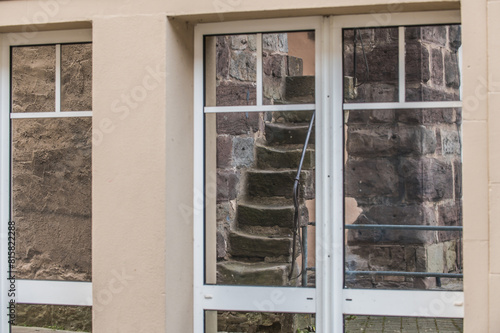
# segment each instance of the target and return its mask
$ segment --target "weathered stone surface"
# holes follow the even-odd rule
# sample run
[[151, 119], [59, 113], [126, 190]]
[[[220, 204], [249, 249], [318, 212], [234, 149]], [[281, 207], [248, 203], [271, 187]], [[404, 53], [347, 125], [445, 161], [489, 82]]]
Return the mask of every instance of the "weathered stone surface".
[[401, 161], [400, 168], [400, 172], [405, 190], [405, 197], [408, 202], [437, 201], [453, 198], [453, 177], [451, 164], [434, 158], [408, 158]]
[[217, 169], [217, 202], [219, 202], [236, 199], [238, 195], [239, 184], [240, 178], [239, 172], [230, 170]]
[[445, 261], [445, 272], [456, 272], [458, 271], [457, 258], [457, 250], [456, 241], [450, 241], [444, 243]]
[[13, 219], [16, 223], [17, 233], [16, 254], [18, 258], [16, 269], [18, 278], [30, 279], [73, 280], [90, 281], [91, 277], [91, 118], [61, 118], [59, 119], [16, 119], [12, 121], [12, 144], [13, 148], [12, 165]]
[[379, 157], [386, 156], [393, 156], [397, 154], [399, 137], [397, 132], [397, 128], [391, 125], [379, 126], [368, 125], [366, 126], [359, 125], [357, 126], [349, 126], [347, 134], [347, 150], [351, 156], [375, 156]]
[[289, 256], [291, 253], [291, 248], [292, 242], [291, 238], [285, 237], [274, 237], [260, 236], [234, 231], [229, 232], [229, 238], [230, 254], [234, 257], [245, 257], [254, 258], [258, 257], [261, 258], [270, 257]]
[[218, 80], [227, 79], [229, 74], [229, 69], [230, 53], [228, 37], [226, 36], [216, 36], [216, 75]]
[[254, 84], [250, 83], [241, 83], [237, 84], [225, 81], [219, 84], [216, 89], [216, 106], [229, 106], [252, 105], [256, 105], [256, 89]]
[[[291, 170], [278, 170], [274, 171], [262, 170], [255, 170], [247, 172], [247, 192], [250, 197], [272, 197], [274, 196], [290, 198], [293, 196], [293, 190], [294, 182], [297, 171]], [[314, 172], [307, 170], [301, 172], [300, 189], [300, 196], [307, 199], [314, 198]]]
[[259, 123], [260, 117], [259, 113], [254, 112], [246, 113], [238, 113], [217, 113], [216, 118], [216, 124], [218, 134], [226, 134], [233, 135], [248, 134], [259, 131]]
[[443, 74], [444, 70], [443, 57], [442, 53], [440, 49], [432, 48], [431, 51], [431, 79], [433, 82], [433, 84], [441, 86], [443, 85]]
[[303, 74], [303, 59], [292, 56], [287, 56], [287, 61], [288, 65], [287, 67], [288, 71], [287, 76], [302, 76]]
[[232, 165], [238, 168], [245, 167], [249, 167], [253, 165], [254, 161], [254, 141], [253, 137], [245, 137], [235, 136], [232, 140]]
[[[436, 220], [433, 209], [419, 205], [405, 206], [372, 205], [362, 214], [358, 218], [354, 224], [380, 224], [403, 225], [436, 225]], [[431, 243], [436, 241], [435, 232], [429, 231], [420, 231], [390, 230], [386, 229], [378, 230], [363, 229], [361, 230], [350, 230], [348, 234], [348, 241], [352, 243], [358, 242], [379, 243], [416, 244], [422, 244]]]
[[289, 228], [293, 228], [294, 207], [289, 201], [289, 205], [266, 205], [258, 204], [240, 203], [238, 206], [238, 224], [241, 226], [265, 226], [269, 227], [276, 226]]
[[[276, 78], [282, 78], [287, 76], [287, 56], [280, 54], [274, 54], [265, 53], [263, 56], [263, 75]], [[280, 80], [279, 83], [283, 83]]]
[[255, 53], [250, 53], [242, 51], [235, 51], [231, 53], [229, 72], [229, 75], [237, 80], [241, 81], [245, 81], [256, 82], [256, 65], [257, 59]]
[[452, 51], [458, 51], [458, 50], [462, 44], [461, 31], [461, 25], [457, 24], [458, 25], [450, 25], [449, 28], [449, 46]]
[[[284, 144], [304, 144], [306, 139], [308, 130], [309, 124], [305, 123], [265, 123], [265, 135], [267, 143], [271, 145]], [[315, 135], [314, 126], [310, 136], [309, 143], [314, 143]]]
[[12, 50], [12, 108], [13, 112], [51, 112], [55, 111], [55, 76], [56, 54], [54, 45], [34, 46], [13, 47]]
[[431, 244], [426, 246], [427, 262], [427, 268], [426, 266], [428, 272], [437, 272], [441, 273], [445, 272], [444, 251], [444, 243], [438, 243], [436, 244]]
[[292, 103], [315, 103], [315, 76], [287, 76], [285, 83], [285, 101]]
[[[256, 147], [257, 153], [257, 165], [259, 169], [277, 168], [275, 169], [282, 168], [297, 169], [299, 165], [302, 153], [302, 149], [298, 147], [296, 148], [289, 148], [281, 149], [278, 147], [258, 146]], [[310, 169], [314, 167], [314, 163], [315, 153], [313, 149], [307, 149], [303, 163], [302, 169]]]
[[236, 35], [228, 36], [226, 37], [230, 39], [230, 46], [232, 50], [243, 50], [247, 49], [251, 51], [256, 51], [256, 38], [254, 34], [245, 34], [243, 35]]
[[458, 89], [460, 86], [460, 71], [457, 53], [445, 52], [445, 82], [447, 87]]
[[276, 122], [297, 123], [310, 123], [311, 118], [313, 113], [313, 111], [292, 111], [294, 112], [286, 111], [279, 111], [277, 112], [273, 112], [273, 116], [276, 120]]
[[92, 111], [92, 44], [86, 43], [84, 44], [61, 44], [61, 111]]
[[[422, 46], [420, 42], [416, 40], [410, 40], [406, 39], [406, 53], [413, 56], [405, 58], [406, 64], [406, 78], [407, 86], [411, 87], [416, 84], [425, 83], [429, 81], [431, 75], [430, 68], [430, 55], [428, 49], [424, 46]], [[410, 28], [406, 28], [407, 32]], [[408, 96], [407, 97], [407, 101], [409, 101]]]
[[225, 258], [227, 254], [227, 244], [226, 239], [224, 234], [220, 232], [217, 232], [216, 235], [216, 247], [217, 259], [220, 259], [218, 260]]
[[263, 50], [274, 51], [286, 53], [288, 52], [288, 41], [287, 34], [266, 33], [262, 35]]
[[[351, 99], [347, 102], [390, 102], [397, 101], [398, 96], [397, 92], [398, 88], [397, 82], [398, 74], [398, 33], [397, 28], [379, 28], [375, 29], [364, 29], [356, 30], [357, 38], [356, 49], [354, 49], [354, 29], [344, 29], [344, 76], [354, 77], [358, 85], [357, 94], [354, 99]], [[357, 58], [357, 66], [356, 73], [354, 73], [354, 54]], [[364, 57], [365, 54], [369, 69], [369, 76]]]
[[289, 332], [297, 332], [295, 322], [297, 317], [303, 317], [308, 315], [300, 314], [280, 313], [258, 312], [252, 312], [248, 313], [240, 312], [226, 312], [218, 311], [217, 328], [217, 332], [246, 332], [250, 333], [255, 332], [276, 333]]
[[[461, 201], [450, 205], [439, 206], [438, 211], [438, 221], [439, 225], [444, 226], [462, 226], [462, 212]], [[462, 233], [457, 231], [439, 231], [438, 233], [439, 241], [447, 241], [455, 239], [460, 239]]]
[[345, 195], [357, 198], [372, 198], [381, 196], [388, 197], [397, 197], [399, 194], [399, 179], [395, 163], [387, 159], [378, 158], [380, 159], [365, 159], [349, 160], [346, 165], [345, 172]]
[[256, 263], [249, 263], [229, 261], [217, 263], [217, 284], [237, 285], [260, 286], [282, 286], [287, 284], [288, 265], [286, 264], [260, 262]]
[[461, 155], [461, 139], [457, 128], [442, 128], [441, 130], [442, 150], [443, 154], [448, 155], [452, 154], [453, 155]]
[[461, 160], [456, 160], [453, 162], [454, 170], [454, 178], [455, 194], [455, 198], [457, 201], [461, 200], [462, 196], [462, 164]]
[[39, 305], [37, 304], [18, 304], [16, 306], [16, 324], [24, 326], [46, 327], [62, 329], [72, 331], [91, 332], [92, 328], [92, 307], [82, 306]]
[[347, 124], [364, 124], [393, 123], [395, 119], [395, 110], [348, 110]]
[[401, 109], [396, 111], [396, 117], [398, 122], [411, 124], [416, 123], [416, 124], [431, 125], [443, 123], [451, 124], [457, 121], [456, 117], [456, 113], [454, 109]]
[[433, 130], [422, 126], [410, 126], [399, 124], [397, 128], [399, 138], [398, 153], [401, 155], [411, 154], [418, 155], [433, 154], [436, 148], [436, 141], [435, 134]]
[[437, 25], [433, 26], [424, 26], [420, 27], [422, 40], [425, 42], [436, 44], [441, 46], [445, 46], [447, 41], [447, 26]]
[[231, 167], [232, 163], [232, 137], [227, 135], [218, 135], [217, 138], [217, 166], [219, 168], [227, 168]]

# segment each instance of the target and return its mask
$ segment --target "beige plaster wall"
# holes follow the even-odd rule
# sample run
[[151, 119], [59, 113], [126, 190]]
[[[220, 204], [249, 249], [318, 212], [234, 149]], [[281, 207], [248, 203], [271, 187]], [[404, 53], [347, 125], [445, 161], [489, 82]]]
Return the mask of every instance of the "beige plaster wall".
[[[500, 12], [500, 2], [489, 0], [487, 4], [487, 24], [488, 38], [487, 60], [488, 70], [488, 128], [489, 192], [489, 260], [489, 326], [490, 332], [498, 331], [500, 324], [500, 223], [500, 150], [498, 146], [500, 137], [500, 66], [498, 62], [500, 58], [500, 41], [497, 34], [500, 30], [500, 23], [498, 19]], [[482, 304], [485, 308], [488, 305]]]
[[[20, 37], [27, 38], [38, 30], [93, 26], [94, 70], [93, 120], [94, 134], [93, 163], [93, 254], [94, 332], [192, 332], [192, 224], [190, 218], [192, 210], [192, 47], [192, 26], [184, 21], [216, 21], [245, 18], [383, 12], [391, 11], [394, 1], [380, 0], [344, 0], [236, 1], [178, 1], [66, 0], [26, 1], [0, 1], [0, 32], [21, 32]], [[500, 83], [500, 40], [496, 37], [500, 28], [500, 1], [476, 0], [461, 0], [463, 23], [464, 135], [464, 222], [466, 318], [466, 332], [494, 332], [500, 325], [500, 234], [500, 149], [496, 147], [500, 134]], [[459, 0], [406, 0], [398, 10], [428, 10], [460, 8]], [[168, 20], [167, 15], [179, 16], [174, 20]], [[126, 99], [134, 93], [137, 99]]]

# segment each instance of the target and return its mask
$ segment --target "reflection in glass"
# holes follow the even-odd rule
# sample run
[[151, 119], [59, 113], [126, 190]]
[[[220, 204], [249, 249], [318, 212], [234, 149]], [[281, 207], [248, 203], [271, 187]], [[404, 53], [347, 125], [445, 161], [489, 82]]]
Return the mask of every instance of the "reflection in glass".
[[209, 333], [224, 332], [267, 332], [271, 333], [288, 332], [314, 332], [315, 326], [315, 314], [309, 314], [280, 313], [260, 312], [239, 312], [217, 311], [205, 311], [205, 317], [206, 321], [205, 332]]
[[398, 80], [399, 76], [398, 71], [398, 27], [382, 28], [343, 29], [343, 51], [344, 103], [398, 102], [398, 97], [399, 85]]
[[61, 111], [92, 111], [92, 44], [86, 43], [84, 44], [65, 44], [61, 45]]
[[[306, 151], [300, 180], [297, 218], [298, 228], [294, 228], [294, 213], [293, 188], [312, 112], [253, 112], [249, 113], [229, 113], [207, 114], [205, 120], [206, 140], [205, 152], [206, 160], [206, 234], [208, 246], [206, 250], [206, 283], [239, 285], [314, 286], [314, 274], [312, 270], [307, 271], [308, 280], [304, 283], [301, 275], [303, 250], [307, 242], [308, 267], [314, 267], [314, 227], [307, 223], [314, 220], [314, 138], [310, 142]], [[295, 247], [296, 251], [292, 266], [293, 242], [293, 230], [298, 230]]]
[[295, 104], [314, 103], [315, 79], [315, 39], [314, 32], [306, 32], [271, 33], [262, 35], [263, 43], [263, 104]]
[[71, 331], [88, 332], [92, 332], [92, 307], [86, 306], [71, 306], [53, 305], [31, 304], [24, 304], [16, 303], [16, 326], [11, 326], [11, 333], [26, 332], [26, 326], [31, 327], [34, 331], [38, 328], [54, 329]]
[[232, 35], [210, 36], [205, 38], [205, 62], [206, 106], [231, 106], [256, 105], [256, 68], [257, 64], [256, 43], [256, 35], [250, 34], [248, 35]]
[[[406, 110], [359, 110], [345, 111], [345, 171], [344, 175], [345, 205], [345, 225], [375, 225], [443, 226], [456, 227], [462, 226], [461, 143], [461, 109], [412, 109]], [[412, 230], [381, 228], [346, 230], [346, 271], [392, 271], [405, 272], [462, 273], [462, 236], [460, 230]], [[408, 288], [431, 289], [435, 288], [462, 289], [461, 279], [390, 275], [364, 275], [346, 274], [345, 282], [348, 287], [359, 288]]]
[[46, 45], [44, 46], [33, 46], [11, 47], [11, 54], [12, 96], [12, 112], [55, 112], [55, 88], [56, 56], [55, 45]]
[[461, 47], [461, 25], [440, 25], [438, 26], [418, 26], [405, 28], [406, 60], [406, 101], [456, 101], [460, 100], [460, 96], [461, 76], [459, 64], [459, 51]]
[[17, 232], [17, 277], [25, 279], [91, 281], [91, 118], [47, 118], [45, 119], [12, 119], [12, 217], [16, 224]]
[[344, 318], [345, 333], [380, 332], [463, 332], [463, 319], [455, 318], [405, 317], [360, 316], [346, 315]]

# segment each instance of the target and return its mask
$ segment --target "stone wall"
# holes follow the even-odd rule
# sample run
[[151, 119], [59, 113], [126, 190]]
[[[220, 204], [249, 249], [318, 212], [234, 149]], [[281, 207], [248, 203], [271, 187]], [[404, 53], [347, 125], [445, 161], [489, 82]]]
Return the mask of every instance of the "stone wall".
[[[457, 226], [462, 224], [461, 145], [461, 109], [403, 109], [399, 110], [366, 110], [345, 112], [346, 136], [345, 196], [355, 200], [361, 211], [354, 224], [392, 224]], [[383, 270], [433, 272], [462, 272], [460, 232], [435, 231], [369, 230], [352, 230], [347, 233], [346, 264], [349, 270]], [[438, 101], [459, 100], [460, 79], [459, 75], [458, 50], [460, 43], [460, 28], [456, 26], [406, 27], [406, 91], [407, 101]], [[361, 35], [370, 72], [367, 77], [360, 42], [357, 43], [358, 65], [358, 76], [362, 83], [346, 102], [360, 102], [397, 101], [398, 92], [397, 61], [397, 29], [362, 29]], [[388, 276], [373, 278], [350, 277], [347, 282], [350, 286], [407, 288], [417, 287], [427, 288], [433, 286], [434, 279], [421, 279]], [[345, 74], [353, 75], [352, 65], [353, 51], [352, 38], [354, 34], [352, 30], [345, 33]]]

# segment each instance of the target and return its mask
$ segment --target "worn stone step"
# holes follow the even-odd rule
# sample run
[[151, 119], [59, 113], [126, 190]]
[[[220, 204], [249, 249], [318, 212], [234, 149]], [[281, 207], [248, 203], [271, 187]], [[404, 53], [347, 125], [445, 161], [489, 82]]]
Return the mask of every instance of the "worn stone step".
[[[296, 169], [298, 168], [303, 149], [303, 145], [293, 145], [285, 146], [280, 145], [280, 146], [256, 146], [257, 162], [257, 167], [261, 169], [277, 168]], [[314, 167], [314, 161], [315, 155], [314, 146], [310, 144], [306, 152], [303, 164], [303, 169], [310, 169]]]
[[237, 220], [239, 226], [259, 226], [268, 227], [277, 226], [287, 228], [293, 228], [294, 205], [269, 205], [245, 203], [239, 203], [237, 210]]
[[313, 112], [314, 111], [275, 111], [277, 112], [273, 112], [273, 117], [277, 122], [300, 123], [309, 123], [311, 119]]
[[[309, 125], [308, 123], [266, 123], [265, 128], [265, 135], [267, 143], [271, 145], [290, 144], [304, 144], [306, 138]], [[313, 127], [310, 138], [309, 143], [314, 144], [314, 127]]]
[[285, 84], [285, 99], [287, 102], [302, 103], [308, 103], [312, 104], [315, 103], [315, 76], [287, 76]]
[[292, 238], [288, 237], [272, 237], [256, 235], [251, 234], [238, 231], [231, 231], [229, 234], [229, 253], [233, 256], [238, 257], [259, 258], [272, 257], [289, 256], [291, 253]]
[[[293, 198], [293, 186], [297, 171], [295, 170], [252, 170], [247, 172], [247, 193], [249, 197], [271, 197], [275, 196], [289, 198]], [[302, 198], [309, 199], [314, 198], [314, 172], [311, 170], [304, 170], [301, 172], [300, 183], [300, 197]]]
[[217, 284], [236, 285], [242, 285], [277, 286], [281, 286], [288, 285], [287, 274], [288, 276], [289, 265], [284, 263], [274, 263], [260, 262], [250, 263], [234, 261], [226, 261], [217, 264]]

